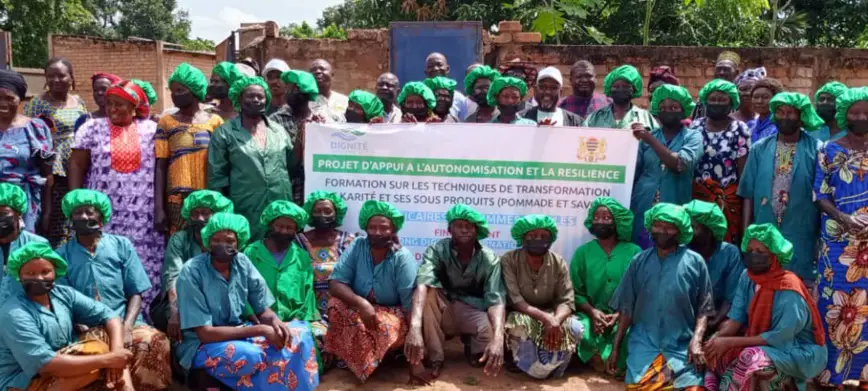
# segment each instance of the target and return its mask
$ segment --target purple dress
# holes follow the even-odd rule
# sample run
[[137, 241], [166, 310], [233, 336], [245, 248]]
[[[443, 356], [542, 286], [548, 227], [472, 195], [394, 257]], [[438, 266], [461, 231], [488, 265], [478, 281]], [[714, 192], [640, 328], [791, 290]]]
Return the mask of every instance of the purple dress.
[[137, 120], [137, 124], [141, 151], [141, 164], [138, 170], [130, 173], [119, 173], [112, 168], [111, 153], [110, 126], [107, 118], [88, 120], [76, 133], [72, 149], [88, 150], [91, 156], [90, 167], [85, 180], [85, 187], [102, 192], [108, 195], [112, 203], [112, 214], [110, 222], [104, 227], [105, 232], [124, 236], [132, 241], [150, 280], [152, 289], [143, 294], [143, 306], [142, 313], [147, 316], [150, 303], [160, 291], [161, 267], [164, 255], [165, 241], [163, 235], [154, 230], [154, 183], [155, 159], [154, 138], [156, 131], [156, 123], [150, 120]]

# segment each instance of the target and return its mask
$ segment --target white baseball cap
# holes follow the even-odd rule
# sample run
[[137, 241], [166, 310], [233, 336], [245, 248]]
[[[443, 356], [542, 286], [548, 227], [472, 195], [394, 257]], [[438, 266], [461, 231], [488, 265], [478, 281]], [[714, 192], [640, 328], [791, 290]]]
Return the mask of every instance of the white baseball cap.
[[282, 73], [290, 70], [290, 68], [286, 62], [280, 59], [271, 59], [264, 68], [262, 72], [262, 76], [267, 76], [268, 72], [276, 70]]
[[559, 85], [563, 86], [563, 80], [561, 72], [557, 68], [550, 66], [539, 71], [537, 78], [537, 84], [544, 79], [548, 78], [556, 81]]

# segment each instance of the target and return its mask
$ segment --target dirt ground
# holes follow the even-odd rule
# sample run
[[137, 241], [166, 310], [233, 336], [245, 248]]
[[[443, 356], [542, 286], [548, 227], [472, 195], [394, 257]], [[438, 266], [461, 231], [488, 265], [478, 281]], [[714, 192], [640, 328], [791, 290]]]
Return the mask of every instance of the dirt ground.
[[619, 391], [624, 389], [623, 383], [608, 377], [598, 375], [585, 365], [580, 365], [575, 358], [565, 376], [560, 379], [540, 381], [531, 378], [521, 373], [511, 373], [503, 371], [496, 377], [488, 377], [479, 369], [470, 367], [465, 361], [461, 343], [454, 339], [447, 344], [446, 357], [446, 365], [440, 377], [432, 385], [423, 387], [407, 386], [408, 374], [407, 367], [401, 363], [387, 363], [380, 367], [365, 384], [360, 384], [352, 373], [343, 369], [333, 369], [323, 376], [318, 390], [360, 390], [383, 391], [389, 390], [400, 391], [477, 391], [488, 390], [557, 391], [561, 390], [578, 391]]

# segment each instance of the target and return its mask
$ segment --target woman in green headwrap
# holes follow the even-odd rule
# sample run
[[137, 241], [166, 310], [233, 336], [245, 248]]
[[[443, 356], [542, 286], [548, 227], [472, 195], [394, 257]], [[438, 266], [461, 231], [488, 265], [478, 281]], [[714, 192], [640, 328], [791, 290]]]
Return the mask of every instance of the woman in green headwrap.
[[384, 108], [382, 103], [378, 97], [372, 93], [362, 90], [355, 90], [350, 93], [348, 106], [345, 115], [347, 123], [369, 123], [382, 122], [384, 114]]
[[440, 119], [432, 112], [436, 105], [436, 98], [432, 90], [422, 82], [410, 82], [405, 84], [398, 96], [397, 101], [403, 113], [402, 122], [407, 123], [437, 122]]
[[[47, 239], [26, 230], [26, 226], [22, 223], [22, 219], [28, 211], [29, 207], [27, 193], [20, 187], [12, 183], [0, 183], [0, 254], [4, 263], [7, 264], [11, 253], [28, 243], [35, 242], [49, 243]], [[15, 285], [14, 280], [8, 277], [4, 271], [0, 268], [0, 304], [10, 293], [9, 284]]]
[[[230, 213], [216, 213], [201, 231], [202, 240], [207, 251], [188, 261], [177, 280], [178, 301], [183, 339], [175, 352], [183, 368], [191, 371], [191, 377], [201, 377], [203, 372], [230, 389], [275, 391], [284, 390], [291, 386], [300, 391], [313, 391], [319, 383], [316, 347], [308, 322], [302, 321], [284, 322], [270, 307], [276, 303], [267, 283], [248, 257], [238, 251], [244, 248], [250, 236], [248, 218]], [[246, 308], [256, 317], [257, 325], [246, 322], [243, 315]]]
[[453, 123], [460, 122], [458, 118], [450, 113], [450, 108], [452, 107], [455, 90], [457, 83], [455, 80], [442, 76], [424, 79], [423, 83], [431, 89], [435, 96], [436, 102], [433, 112], [441, 120], [438, 122]]
[[253, 235], [254, 240], [261, 238], [264, 233], [263, 227], [259, 226], [258, 222], [263, 210], [273, 201], [283, 199], [292, 199], [293, 189], [289, 175], [293, 151], [293, 147], [290, 137], [285, 129], [274, 121], [266, 121], [264, 114], [271, 97], [269, 89], [262, 78], [254, 77], [246, 77], [236, 81], [230, 91], [230, 97], [242, 115], [214, 130], [208, 150], [208, 188], [220, 192], [233, 201], [235, 212], [246, 217], [251, 226], [254, 226]]
[[232, 202], [217, 191], [205, 190], [199, 190], [190, 194], [184, 201], [181, 216], [185, 222], [184, 229], [179, 230], [172, 235], [167, 245], [161, 271], [161, 295], [152, 307], [150, 313], [153, 324], [160, 330], [166, 332], [170, 339], [174, 341], [180, 341], [181, 333], [179, 316], [177, 312], [177, 301], [176, 282], [185, 262], [205, 251], [201, 236], [201, 231], [213, 214], [224, 212], [232, 213], [234, 209]]
[[[829, 365], [821, 378], [824, 385], [840, 385], [847, 380], [861, 380], [863, 386], [868, 386], [868, 380], [861, 373], [862, 364], [868, 359], [868, 352], [852, 352], [840, 347], [864, 345], [868, 337], [868, 333], [861, 328], [858, 333], [849, 334], [844, 331], [856, 325], [861, 318], [849, 318], [843, 315], [845, 310], [840, 303], [855, 303], [850, 307], [860, 311], [867, 310], [865, 300], [856, 300], [858, 292], [864, 292], [868, 287], [868, 270], [861, 261], [865, 255], [868, 238], [864, 233], [868, 223], [868, 178], [863, 174], [868, 153], [868, 87], [850, 89], [837, 99], [837, 121], [848, 133], [843, 137], [823, 143], [818, 154], [813, 189], [821, 214], [821, 245], [817, 271], [820, 276], [817, 290], [821, 293], [818, 304], [824, 319], [827, 336], [830, 341], [828, 345]], [[842, 363], [844, 370], [835, 370], [836, 363]]]
[[[807, 382], [819, 375], [821, 381], [830, 379], [828, 371], [820, 374], [829, 357], [831, 367], [836, 365], [835, 357], [827, 354], [822, 318], [810, 292], [796, 275], [784, 269], [793, 255], [793, 245], [782, 236], [772, 224], [750, 225], [746, 230], [740, 249], [745, 253], [746, 273], [742, 273], [728, 318], [719, 331], [704, 344], [703, 350], [707, 361], [706, 387], [716, 390], [766, 390], [775, 391], [795, 389], [805, 390]], [[839, 297], [836, 291], [836, 309], [843, 319], [848, 310], [839, 306], [848, 306], [849, 296]], [[847, 354], [861, 346], [845, 343], [840, 346], [843, 354]], [[837, 359], [837, 369], [850, 368], [849, 364]], [[848, 371], [856, 379], [861, 371], [861, 366]], [[849, 328], [840, 336], [853, 337]], [[853, 296], [860, 295], [855, 290]], [[838, 390], [842, 388], [829, 387]]]
[[649, 131], [658, 128], [658, 124], [655, 118], [646, 110], [633, 105], [632, 100], [641, 97], [643, 89], [641, 76], [638, 70], [630, 65], [622, 65], [609, 73], [604, 80], [604, 94], [612, 99], [611, 104], [588, 115], [583, 125], [588, 127], [626, 129], [636, 123], [640, 124]]
[[[617, 315], [609, 305], [610, 300], [633, 257], [641, 251], [640, 247], [631, 242], [634, 214], [611, 197], [599, 197], [590, 205], [584, 224], [595, 239], [580, 246], [574, 254], [570, 266], [570, 275], [574, 290], [575, 301], [578, 311], [577, 316], [583, 326], [584, 333], [577, 352], [582, 362], [590, 363], [597, 372], [605, 372], [604, 364], [611, 353], [614, 336], [617, 331], [616, 326]], [[617, 368], [619, 373], [626, 369], [626, 345], [623, 344]]]
[[223, 124], [223, 119], [202, 109], [202, 104], [205, 100], [208, 82], [204, 74], [198, 69], [186, 63], [181, 63], [169, 78], [169, 83], [173, 104], [179, 109], [176, 113], [163, 116], [158, 123], [155, 138], [155, 154], [156, 158], [154, 190], [155, 208], [154, 225], [156, 229], [171, 235], [180, 229], [184, 222], [181, 213], [184, 200], [191, 192], [206, 188], [207, 151], [211, 136], [215, 129]]
[[387, 353], [402, 347], [408, 328], [407, 314], [410, 310], [417, 271], [417, 265], [411, 252], [400, 245], [396, 235], [404, 223], [404, 215], [391, 204], [379, 201], [369, 200], [364, 203], [359, 213], [359, 226], [367, 233], [366, 237], [357, 238], [342, 255], [331, 276], [329, 288], [332, 296], [328, 304], [328, 314], [329, 330], [325, 339], [325, 350], [345, 361], [347, 366], [360, 381], [364, 382], [380, 364]]
[[819, 211], [814, 200], [814, 175], [817, 169], [817, 152], [820, 142], [804, 131], [818, 129], [824, 122], [816, 113], [808, 97], [799, 93], [783, 92], [774, 96], [770, 103], [772, 118], [778, 129], [777, 134], [762, 139], [751, 147], [751, 151], [738, 188], [738, 195], [744, 199], [744, 225], [770, 223], [775, 225], [785, 237], [795, 244], [794, 260], [785, 267], [800, 276], [810, 288], [814, 286], [816, 277], [816, 247], [819, 234]]
[[524, 81], [514, 77], [502, 76], [493, 80], [488, 91], [487, 99], [489, 106], [496, 107], [499, 112], [492, 118], [491, 123], [527, 125], [536, 125], [535, 121], [524, 118], [518, 112], [522, 101], [527, 93], [528, 88]]
[[715, 330], [726, 317], [734, 298], [738, 281], [744, 269], [739, 248], [733, 244], [723, 241], [727, 230], [727, 222], [723, 213], [716, 204], [697, 200], [694, 200], [683, 206], [691, 218], [694, 235], [689, 245], [690, 249], [701, 255], [705, 259], [711, 279], [716, 314], [709, 320], [708, 333]]
[[658, 117], [662, 126], [650, 131], [637, 122], [632, 125], [633, 136], [641, 141], [639, 145], [635, 178], [630, 208], [636, 216], [633, 231], [633, 241], [643, 249], [651, 247], [653, 243], [644, 227], [644, 213], [656, 203], [663, 202], [682, 204], [691, 199], [695, 164], [702, 156], [702, 134], [697, 130], [685, 127], [681, 122], [693, 112], [694, 104], [688, 90], [679, 86], [665, 84], [658, 87], [652, 95], [651, 114]]
[[[34, 391], [96, 389], [134, 390], [134, 383], [127, 368], [132, 354], [124, 348], [121, 322], [116, 314], [104, 305], [66, 286], [55, 285], [55, 281], [66, 275], [67, 263], [45, 243], [30, 243], [14, 251], [5, 265], [9, 275], [24, 286], [4, 302], [0, 321], [4, 326], [0, 349], [4, 354], [0, 355], [0, 388], [7, 390], [29, 390]], [[72, 332], [74, 324], [106, 328], [109, 336], [106, 341], [93, 339], [75, 340]]]
[[236, 117], [238, 114], [229, 96], [229, 90], [234, 81], [244, 76], [233, 63], [225, 61], [219, 63], [212, 69], [207, 91], [207, 98], [211, 100], [216, 100], [217, 102], [210, 111], [215, 114], [219, 115], [224, 121], [228, 121]]
[[[617, 323], [618, 329], [607, 364], [607, 372], [615, 374], [623, 343], [627, 343], [627, 372], [625, 381], [629, 390], [660, 390], [664, 389], [687, 390], [703, 390], [703, 373], [696, 369], [703, 364], [702, 344], [708, 316], [713, 315], [714, 309], [710, 276], [704, 258], [686, 247], [694, 235], [690, 217], [682, 206], [660, 202], [645, 213], [645, 224], [655, 242], [655, 246], [643, 251], [631, 262], [609, 304], [619, 315]], [[629, 337], [624, 341], [628, 329]]]
[[311, 217], [306, 224], [314, 228], [298, 235], [298, 240], [301, 245], [309, 254], [314, 272], [314, 288], [318, 309], [325, 320], [327, 320], [327, 305], [330, 298], [329, 291], [329, 279], [340, 257], [356, 237], [351, 233], [338, 229], [342, 224], [347, 212], [347, 206], [339, 194], [320, 190], [309, 194], [303, 206], [304, 211]]
[[575, 311], [574, 293], [567, 262], [559, 255], [549, 250], [557, 238], [558, 230], [553, 218], [543, 215], [528, 215], [516, 220], [510, 232], [519, 248], [506, 252], [501, 258], [501, 266], [508, 299], [508, 313], [505, 328], [509, 350], [506, 361], [535, 379], [557, 378], [562, 376], [570, 361], [583, 334], [582, 325], [574, 315]]
[[501, 75], [498, 71], [486, 65], [482, 65], [472, 69], [466, 76], [464, 82], [466, 96], [472, 101], [476, 103], [478, 108], [475, 112], [470, 114], [464, 121], [470, 123], [487, 123], [493, 118], [496, 106], [489, 104], [487, 96], [492, 82]]
[[[746, 124], [731, 117], [730, 113], [740, 106], [740, 96], [736, 85], [723, 79], [715, 79], [705, 85], [700, 92], [700, 104], [705, 106], [705, 117], [695, 119], [691, 124], [691, 128], [700, 132], [703, 139], [702, 149], [704, 153], [696, 163], [694, 172], [693, 199], [716, 203], [727, 217], [728, 227], [724, 241], [736, 243], [740, 240], [743, 227], [743, 202], [736, 194], [740, 178], [747, 160], [751, 136]], [[680, 201], [686, 203], [689, 199]]]
[[848, 88], [845, 84], [836, 81], [832, 81], [825, 84], [816, 92], [814, 97], [817, 114], [825, 121], [824, 125], [813, 135], [819, 140], [823, 142], [831, 140], [836, 140], [846, 135], [847, 131], [841, 127], [836, 119], [836, 103], [837, 99], [847, 92]]

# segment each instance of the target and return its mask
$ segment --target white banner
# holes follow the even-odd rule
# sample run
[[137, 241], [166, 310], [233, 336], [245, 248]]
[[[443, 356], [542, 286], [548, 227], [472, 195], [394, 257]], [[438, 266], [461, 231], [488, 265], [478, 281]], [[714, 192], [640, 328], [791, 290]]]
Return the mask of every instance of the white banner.
[[629, 207], [636, 162], [638, 143], [629, 130], [590, 128], [543, 127], [491, 124], [458, 124], [330, 125], [308, 124], [305, 137], [305, 194], [321, 189], [339, 193], [346, 201], [349, 209], [341, 229], [359, 233], [358, 213], [363, 202], [370, 199], [391, 202], [405, 214], [405, 225], [399, 233], [402, 244], [413, 252], [419, 262], [426, 248], [448, 235], [445, 213], [455, 203], [465, 203], [486, 215], [492, 233], [483, 243], [500, 254], [516, 246], [509, 232], [515, 220], [527, 214], [546, 214], [555, 219], [560, 234], [552, 249], [567, 259], [571, 258], [576, 247], [593, 238], [583, 225], [591, 202], [599, 196], [610, 196]]

